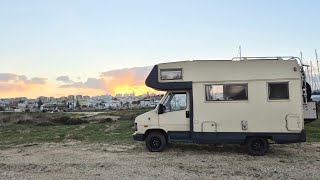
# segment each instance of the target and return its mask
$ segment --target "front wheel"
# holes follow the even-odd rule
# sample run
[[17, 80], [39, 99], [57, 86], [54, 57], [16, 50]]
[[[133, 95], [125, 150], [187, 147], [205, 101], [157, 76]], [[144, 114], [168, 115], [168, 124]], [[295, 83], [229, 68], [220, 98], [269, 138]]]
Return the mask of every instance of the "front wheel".
[[159, 152], [163, 151], [167, 144], [166, 138], [165, 137], [162, 133], [158, 132], [151, 132], [147, 137], [145, 140], [146, 145], [147, 149], [151, 152]]
[[269, 144], [267, 139], [263, 137], [251, 137], [247, 139], [246, 143], [248, 154], [255, 156], [261, 156], [265, 155], [268, 152], [269, 148]]

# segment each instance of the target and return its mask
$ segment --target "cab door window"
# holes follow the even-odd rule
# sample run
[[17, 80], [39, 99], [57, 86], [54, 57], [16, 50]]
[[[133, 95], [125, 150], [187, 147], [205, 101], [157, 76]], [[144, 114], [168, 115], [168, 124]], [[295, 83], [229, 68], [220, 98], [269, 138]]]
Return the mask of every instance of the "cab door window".
[[180, 93], [170, 93], [167, 97], [163, 105], [164, 105], [165, 109], [165, 112], [170, 112], [182, 110], [186, 109], [187, 105], [187, 94], [182, 92]]

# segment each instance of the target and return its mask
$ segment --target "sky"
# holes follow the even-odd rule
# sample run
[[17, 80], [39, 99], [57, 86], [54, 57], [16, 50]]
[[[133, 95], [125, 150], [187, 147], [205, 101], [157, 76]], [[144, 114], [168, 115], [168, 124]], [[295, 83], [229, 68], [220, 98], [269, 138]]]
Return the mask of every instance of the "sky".
[[238, 48], [241, 44], [243, 56], [300, 56], [301, 50], [306, 61], [315, 61], [314, 50], [320, 51], [320, 1], [316, 0], [273, 0], [265, 1], [243, 0], [153, 0], [119, 0], [115, 1], [103, 0], [31, 0], [27, 1], [19, 0], [0, 0], [0, 98], [17, 97], [58, 96], [65, 96], [69, 94], [98, 95], [106, 94], [131, 93], [142, 94], [152, 90], [145, 87], [144, 80], [154, 64], [165, 62], [201, 59], [230, 59], [238, 55]]

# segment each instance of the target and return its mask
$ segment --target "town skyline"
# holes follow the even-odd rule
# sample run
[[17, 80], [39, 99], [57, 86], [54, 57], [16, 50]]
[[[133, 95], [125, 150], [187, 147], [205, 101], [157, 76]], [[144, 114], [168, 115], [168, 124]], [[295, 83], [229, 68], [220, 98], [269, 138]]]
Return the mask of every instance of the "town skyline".
[[36, 98], [19, 97], [13, 98], [0, 98], [0, 112], [48, 112], [46, 111], [55, 112], [85, 111], [109, 110], [112, 109], [116, 110], [121, 109], [153, 108], [157, 106], [161, 99], [163, 95], [159, 94], [149, 93], [140, 95], [136, 95], [134, 92], [129, 94], [117, 94], [113, 96], [108, 94], [98, 96], [76, 95], [71, 95], [60, 97], [52, 97], [40, 96]]

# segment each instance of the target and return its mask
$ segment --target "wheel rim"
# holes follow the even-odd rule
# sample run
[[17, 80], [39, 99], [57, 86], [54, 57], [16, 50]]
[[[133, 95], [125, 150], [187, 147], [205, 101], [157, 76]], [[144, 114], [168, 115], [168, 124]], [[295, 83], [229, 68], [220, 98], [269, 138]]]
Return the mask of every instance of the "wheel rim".
[[256, 140], [254, 140], [251, 145], [251, 148], [255, 151], [262, 151], [265, 147], [265, 146], [262, 140], [258, 139]]
[[161, 142], [160, 138], [156, 137], [152, 137], [154, 138], [151, 138], [150, 142], [150, 146], [153, 148], [159, 148], [161, 146]]

